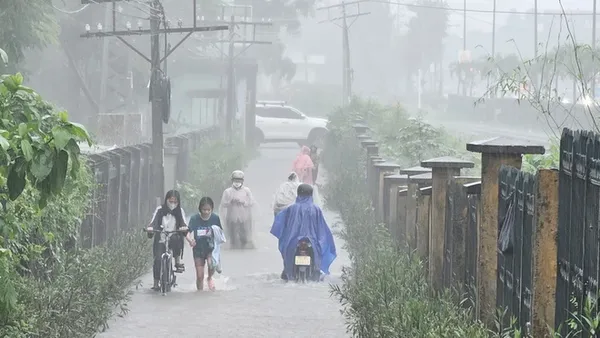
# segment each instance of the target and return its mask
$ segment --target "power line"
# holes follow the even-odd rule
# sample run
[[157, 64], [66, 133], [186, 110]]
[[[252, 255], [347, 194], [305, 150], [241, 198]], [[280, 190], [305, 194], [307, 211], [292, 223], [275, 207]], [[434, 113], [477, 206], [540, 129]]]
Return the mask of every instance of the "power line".
[[[389, 4], [396, 5], [400, 5], [408, 7], [419, 8], [426, 8], [431, 9], [452, 11], [459, 12], [464, 12], [466, 11], [462, 8], [444, 7], [427, 5], [423, 5], [401, 2], [382, 0], [363, 0], [355, 2], [368, 2]], [[537, 15], [539, 16], [555, 16], [559, 15], [574, 16], [594, 16], [593, 12], [564, 12], [538, 12]], [[533, 12], [505, 11], [497, 10], [496, 13], [499, 14], [507, 14], [530, 15], [535, 15], [537, 14]], [[473, 13], [485, 13], [492, 14], [495, 12], [493, 10], [489, 10], [467, 9], [466, 12]]]
[[84, 10], [90, 5], [88, 3], [81, 8], [77, 10], [69, 11], [57, 8], [56, 6], [52, 5], [53, 8], [58, 11], [65, 14], [76, 14], [83, 11]]

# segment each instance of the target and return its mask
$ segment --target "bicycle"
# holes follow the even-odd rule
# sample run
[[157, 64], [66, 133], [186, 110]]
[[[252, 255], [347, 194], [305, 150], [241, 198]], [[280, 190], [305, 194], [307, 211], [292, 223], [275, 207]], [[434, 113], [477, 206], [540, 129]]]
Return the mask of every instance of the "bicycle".
[[165, 250], [162, 254], [161, 257], [160, 280], [159, 278], [160, 287], [160, 291], [164, 297], [168, 291], [169, 293], [172, 288], [176, 286], [176, 279], [175, 270], [173, 266], [173, 257], [169, 245], [171, 237], [173, 234], [182, 232], [179, 230], [172, 231], [158, 230], [154, 230], [150, 231], [144, 227], [143, 231], [147, 232], [151, 232], [157, 234], [165, 234]]

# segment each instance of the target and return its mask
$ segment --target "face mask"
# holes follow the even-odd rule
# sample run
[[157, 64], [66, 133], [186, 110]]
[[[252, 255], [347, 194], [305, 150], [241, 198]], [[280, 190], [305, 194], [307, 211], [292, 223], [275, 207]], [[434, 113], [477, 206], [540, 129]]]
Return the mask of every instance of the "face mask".
[[168, 203], [168, 207], [170, 210], [174, 210], [178, 205], [177, 203]]
[[239, 189], [242, 185], [242, 183], [238, 182], [234, 182], [233, 185], [234, 188]]

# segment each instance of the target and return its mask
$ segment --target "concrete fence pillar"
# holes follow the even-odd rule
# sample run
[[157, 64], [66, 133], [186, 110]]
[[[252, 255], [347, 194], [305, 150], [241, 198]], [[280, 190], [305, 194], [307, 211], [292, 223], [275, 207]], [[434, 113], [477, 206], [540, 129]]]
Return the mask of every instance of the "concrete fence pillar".
[[429, 260], [429, 279], [434, 290], [441, 290], [443, 277], [444, 248], [445, 236], [446, 198], [448, 183], [454, 176], [459, 176], [461, 168], [473, 168], [475, 163], [448, 156], [427, 160], [421, 162], [421, 166], [432, 169], [432, 187], [431, 210], [431, 219], [429, 235], [430, 237]]
[[545, 337], [547, 333], [547, 327], [555, 328], [555, 302], [557, 271], [557, 243], [556, 238], [558, 230], [558, 180], [559, 174], [557, 170], [539, 169], [535, 189], [535, 231], [533, 235], [533, 277], [532, 328], [534, 337]]
[[379, 148], [376, 142], [375, 144], [366, 146], [367, 153], [367, 157], [375, 155], [379, 155]]
[[384, 182], [385, 176], [397, 174], [397, 172], [400, 166], [396, 164], [388, 162], [382, 162], [374, 164], [376, 185], [375, 186], [375, 208], [377, 217], [379, 221], [384, 221], [385, 213], [385, 205], [387, 201], [384, 201], [385, 191]]
[[498, 219], [498, 173], [501, 165], [508, 165], [520, 169], [521, 167], [523, 154], [543, 154], [545, 150], [544, 146], [534, 144], [527, 140], [523, 140], [507, 137], [497, 137], [490, 139], [469, 143], [466, 147], [468, 151], [482, 153], [481, 184], [481, 218], [480, 227], [478, 270], [479, 296], [481, 315], [482, 320], [489, 324], [493, 323], [496, 308], [497, 290], [497, 266], [498, 262], [497, 255]]
[[429, 274], [429, 261], [430, 241], [429, 230], [430, 232], [431, 214], [431, 196], [432, 188], [430, 185], [419, 189], [417, 193], [418, 197], [417, 204], [418, 205], [416, 242], [417, 248], [417, 253], [423, 262], [423, 266], [426, 274]]
[[353, 129], [355, 130], [356, 135], [360, 135], [365, 134], [368, 132], [369, 128], [368, 126], [362, 123], [357, 123], [353, 125]]
[[378, 150], [378, 142], [374, 140], [370, 139], [367, 139], [360, 141], [362, 148], [366, 150], [367, 176], [368, 174], [368, 167], [371, 156], [377, 156], [379, 155]]
[[382, 163], [386, 161], [379, 156], [373, 156], [368, 159], [367, 165], [367, 170], [366, 174], [367, 178], [368, 192], [373, 203], [373, 206], [375, 206], [376, 200], [376, 189], [377, 185], [376, 172], [375, 164]]

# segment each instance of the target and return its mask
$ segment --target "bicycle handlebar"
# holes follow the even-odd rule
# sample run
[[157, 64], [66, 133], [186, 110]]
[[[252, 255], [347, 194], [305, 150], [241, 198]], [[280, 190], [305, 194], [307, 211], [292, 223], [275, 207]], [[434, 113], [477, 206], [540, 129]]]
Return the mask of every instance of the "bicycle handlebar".
[[171, 234], [180, 232], [184, 232], [188, 230], [177, 230], [173, 231], [157, 230], [156, 229], [152, 230], [148, 230], [147, 228], [143, 228], [142, 231], [149, 233], [160, 233]]

